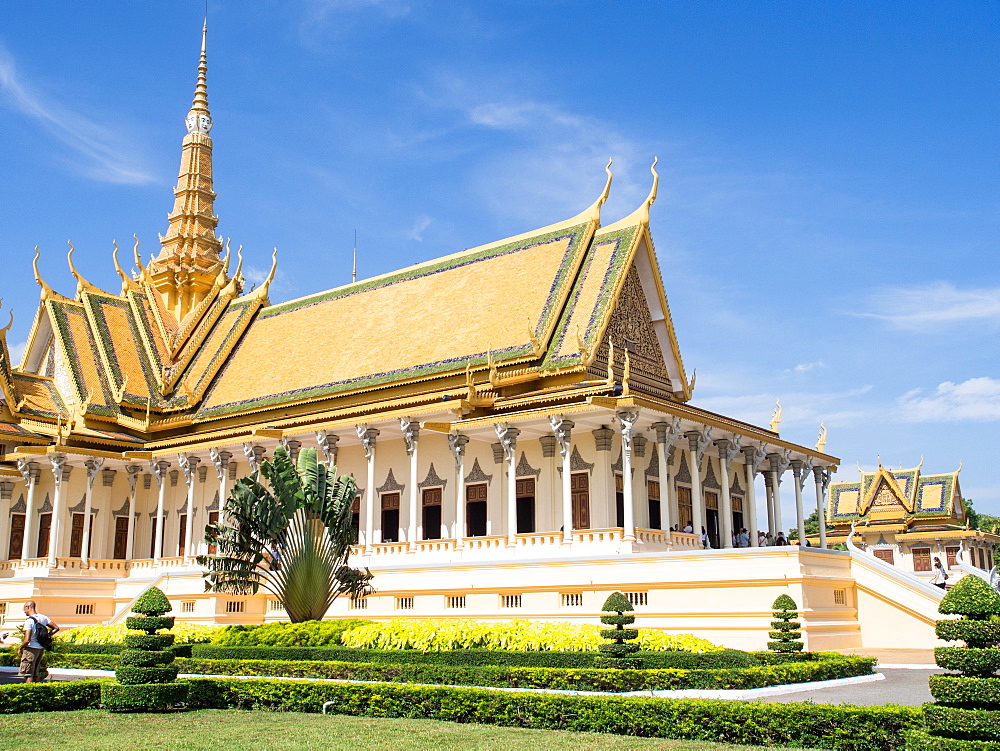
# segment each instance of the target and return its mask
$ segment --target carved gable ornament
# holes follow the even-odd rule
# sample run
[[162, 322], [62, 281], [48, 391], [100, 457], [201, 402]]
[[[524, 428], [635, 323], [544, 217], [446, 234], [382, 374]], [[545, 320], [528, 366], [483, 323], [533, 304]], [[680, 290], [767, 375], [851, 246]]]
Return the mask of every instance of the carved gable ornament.
[[422, 489], [428, 487], [439, 487], [444, 488], [447, 483], [447, 479], [440, 478], [437, 474], [433, 462], [430, 465], [427, 475], [424, 480], [418, 483], [418, 488]]
[[384, 484], [376, 489], [379, 494], [391, 492], [398, 492], [402, 493], [405, 489], [404, 485], [398, 483], [395, 478], [391, 467], [388, 472], [386, 480]]
[[465, 482], [468, 484], [487, 483], [487, 484], [491, 483], [493, 475], [491, 474], [487, 474], [483, 471], [478, 458], [476, 458], [470, 472], [465, 478]]
[[532, 476], [536, 478], [540, 475], [541, 471], [542, 470], [531, 467], [526, 458], [526, 454], [522, 451], [519, 461], [515, 469], [515, 473], [517, 477], [521, 477]]
[[882, 515], [901, 515], [907, 513], [912, 513], [913, 509], [909, 499], [902, 491], [892, 474], [883, 467], [879, 467], [878, 471], [866, 491], [861, 503], [860, 515], [874, 513]]

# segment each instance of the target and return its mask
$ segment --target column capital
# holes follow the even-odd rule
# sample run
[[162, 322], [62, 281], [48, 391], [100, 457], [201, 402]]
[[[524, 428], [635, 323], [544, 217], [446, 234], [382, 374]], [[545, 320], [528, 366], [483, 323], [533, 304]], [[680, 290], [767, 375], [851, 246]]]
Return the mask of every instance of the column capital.
[[672, 445], [677, 438], [681, 433], [682, 420], [678, 416], [668, 422], [664, 421], [654, 422], [651, 427], [655, 429], [656, 433], [656, 441], [663, 444]]
[[251, 472], [255, 472], [259, 470], [262, 459], [267, 450], [258, 444], [253, 444], [249, 442], [244, 442], [243, 445], [244, 454], [251, 467]]
[[521, 431], [519, 428], [509, 426], [507, 423], [497, 423], [495, 427], [497, 435], [507, 462], [513, 465], [516, 459], [515, 454], [516, 450], [517, 438]]
[[201, 460], [197, 457], [190, 456], [184, 452], [178, 455], [178, 462], [184, 474], [185, 480], [189, 487], [194, 484], [196, 470]]
[[553, 431], [554, 437], [558, 444], [560, 453], [564, 460], [571, 450], [571, 438], [572, 430], [575, 426], [574, 422], [566, 418], [561, 414], [549, 415], [549, 422]]
[[157, 482], [158, 487], [162, 487], [164, 479], [165, 479], [167, 470], [171, 465], [169, 462], [161, 460], [162, 461], [154, 461], [152, 460], [149, 462], [150, 470]]
[[36, 462], [21, 458], [17, 460], [17, 467], [24, 479], [29, 485], [36, 484], [40, 477], [40, 465]]
[[751, 470], [753, 474], [757, 473], [766, 456], [766, 453], [762, 445], [758, 444], [742, 446], [740, 450], [744, 455], [746, 464]]
[[400, 419], [400, 425], [406, 448], [407, 455], [412, 457], [417, 448], [420, 428], [419, 422], [408, 417], [404, 417]]
[[65, 454], [55, 453], [47, 456], [51, 465], [55, 481], [57, 487], [61, 485], [62, 481], [68, 480], [73, 467], [68, 464], [68, 458]]
[[776, 476], [780, 485], [782, 475], [787, 469], [791, 461], [791, 450], [786, 450], [784, 454], [770, 453], [767, 456], [772, 471]]
[[726, 439], [720, 439], [713, 441], [718, 450], [719, 456], [725, 467], [728, 470], [736, 456], [740, 453], [742, 441], [741, 436], [735, 436], [734, 440]]
[[803, 488], [806, 481], [813, 470], [810, 458], [804, 461], [799, 459], [794, 459], [790, 461], [793, 472], [794, 478], [800, 490]]
[[225, 479], [224, 477], [225, 473], [228, 469], [229, 461], [232, 457], [232, 453], [218, 448], [211, 448], [208, 455], [216, 468], [220, 482]]
[[87, 472], [87, 477], [88, 487], [92, 486], [97, 476], [105, 461], [105, 458], [91, 458], [84, 462]]
[[614, 431], [606, 426], [602, 426], [601, 428], [591, 431], [595, 441], [595, 449], [597, 452], [610, 451], [613, 437]]
[[447, 438], [449, 447], [452, 453], [455, 463], [455, 469], [461, 469], [465, 453], [466, 447], [470, 439], [466, 436], [461, 434], [448, 434]]
[[701, 469], [701, 463], [708, 446], [712, 443], [712, 438], [713, 428], [709, 427], [704, 432], [697, 430], [686, 431], [683, 435], [688, 440], [689, 450], [695, 454], [697, 461], [697, 468]]
[[356, 426], [357, 434], [362, 445], [367, 459], [371, 460], [373, 456], [377, 438], [380, 433], [378, 429], [371, 428], [366, 424], [361, 424]]
[[337, 464], [338, 447], [337, 445], [340, 437], [336, 434], [324, 430], [315, 432], [316, 441], [318, 446], [323, 453], [327, 463], [333, 465]]
[[139, 465], [127, 465], [125, 468], [127, 478], [130, 488], [130, 495], [134, 495], [139, 475], [142, 471], [142, 467]]
[[293, 464], [297, 464], [298, 455], [302, 444], [300, 440], [283, 437], [280, 440], [280, 445], [284, 448]]

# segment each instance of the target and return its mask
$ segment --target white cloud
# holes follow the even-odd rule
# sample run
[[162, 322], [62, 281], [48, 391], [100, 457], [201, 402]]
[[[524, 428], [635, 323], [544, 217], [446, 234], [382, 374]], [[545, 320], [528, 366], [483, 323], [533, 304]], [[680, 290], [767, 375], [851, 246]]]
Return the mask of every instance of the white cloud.
[[[693, 405], [763, 427], [768, 426], [774, 412], [776, 401], [780, 400], [782, 407], [781, 433], [790, 428], [801, 434], [809, 426], [819, 427], [821, 421], [828, 427], [855, 427], [859, 421], [872, 418], [874, 411], [870, 406], [861, 407], [855, 400], [873, 390], [871, 384], [844, 391], [828, 392], [800, 392], [739, 394], [714, 396], [699, 399], [696, 392]], [[815, 440], [800, 436], [791, 440], [800, 440], [811, 445]]]
[[813, 362], [803, 363], [798, 364], [793, 368], [785, 372], [789, 372], [800, 374], [805, 373], [819, 368], [824, 369], [828, 367], [823, 361], [817, 361]]
[[[275, 293], [284, 295], [295, 291], [294, 285], [290, 281], [288, 276], [280, 268], [275, 272], [275, 277], [269, 288], [269, 295], [273, 301]], [[271, 268], [264, 269], [260, 267], [250, 266], [244, 266], [242, 273], [247, 282], [254, 288], [259, 287], [267, 278]]]
[[12, 56], [0, 46], [0, 103], [35, 119], [53, 136], [74, 152], [80, 160], [76, 167], [87, 176], [98, 181], [120, 184], [146, 184], [154, 181], [148, 170], [140, 166], [123, 145], [119, 136], [89, 119], [68, 110], [56, 103], [47, 101], [43, 96], [29, 87], [18, 77]]
[[26, 341], [23, 341], [8, 345], [11, 363], [16, 368], [21, 361], [27, 344]]
[[898, 401], [900, 419], [906, 422], [945, 422], [966, 421], [987, 422], [1000, 420], [1000, 380], [988, 377], [975, 377], [960, 383], [944, 382], [937, 386], [932, 394], [923, 395], [923, 389], [915, 389], [901, 396]]
[[417, 219], [413, 226], [408, 233], [408, 238], [417, 242], [423, 242], [423, 232], [429, 227], [433, 220], [429, 216], [422, 214]]
[[991, 287], [960, 289], [948, 282], [939, 281], [929, 284], [906, 288], [900, 287], [879, 289], [875, 292], [871, 300], [873, 310], [858, 315], [883, 320], [895, 328], [923, 332], [941, 329], [948, 326], [976, 321], [1000, 326], [1000, 287]]

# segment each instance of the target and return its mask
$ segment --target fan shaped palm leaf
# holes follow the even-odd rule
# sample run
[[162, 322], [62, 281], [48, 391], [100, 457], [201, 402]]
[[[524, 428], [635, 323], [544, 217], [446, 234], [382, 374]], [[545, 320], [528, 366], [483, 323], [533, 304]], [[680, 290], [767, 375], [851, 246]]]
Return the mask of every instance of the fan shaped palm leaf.
[[283, 447], [278, 447], [272, 460], [263, 461], [259, 470], [237, 482], [224, 504], [222, 520], [205, 528], [205, 541], [217, 551], [214, 555], [199, 556], [197, 560], [205, 568], [206, 590], [243, 595], [266, 590], [278, 598], [292, 622], [321, 619], [338, 595], [358, 597], [372, 593], [372, 573], [347, 566], [353, 540], [351, 513], [357, 490], [354, 478], [341, 475], [318, 460], [316, 449], [302, 449], [295, 465]]

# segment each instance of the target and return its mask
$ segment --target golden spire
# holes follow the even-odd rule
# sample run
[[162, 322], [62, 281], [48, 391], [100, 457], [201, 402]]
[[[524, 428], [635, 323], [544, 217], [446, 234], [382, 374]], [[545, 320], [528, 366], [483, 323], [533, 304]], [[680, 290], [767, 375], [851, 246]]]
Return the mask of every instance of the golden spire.
[[168, 216], [169, 224], [166, 234], [160, 237], [162, 248], [160, 253], [147, 267], [148, 278], [164, 300], [164, 307], [171, 312], [179, 323], [211, 293], [217, 277], [224, 267], [220, 254], [223, 242], [215, 233], [218, 223], [213, 208], [214, 197], [212, 170], [212, 142], [209, 136], [213, 123], [208, 106], [207, 87], [207, 19], [203, 31], [197, 81], [192, 105], [186, 118], [187, 133], [182, 144], [182, 155], [173, 211]]

